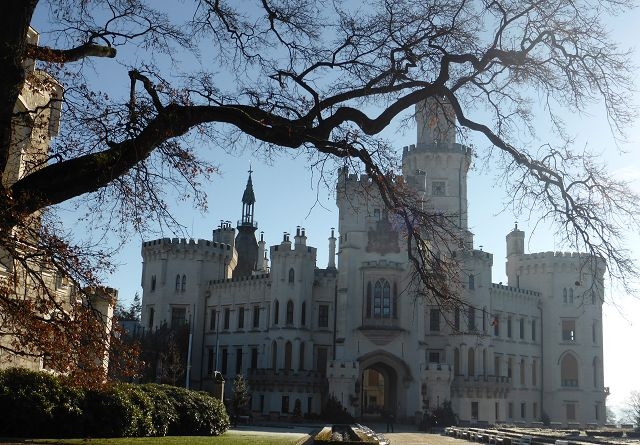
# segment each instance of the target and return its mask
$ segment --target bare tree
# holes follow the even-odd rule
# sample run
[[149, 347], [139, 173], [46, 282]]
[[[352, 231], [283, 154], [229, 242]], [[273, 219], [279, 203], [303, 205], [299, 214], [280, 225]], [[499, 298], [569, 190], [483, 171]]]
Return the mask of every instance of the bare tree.
[[[198, 184], [216, 171], [198, 148], [206, 141], [217, 150], [237, 150], [247, 138], [267, 157], [287, 150], [307, 153], [313, 164], [326, 167], [328, 159], [367, 173], [390, 212], [403, 221], [407, 229], [407, 248], [425, 295], [440, 305], [458, 301], [447, 277], [456, 276], [455, 264], [444, 260], [443, 246], [426, 238], [447, 240], [455, 235], [455, 228], [422, 208], [401, 177], [394, 175], [395, 154], [379, 133], [408, 108], [431, 98], [450, 106], [464, 136], [476, 132], [487, 140], [486, 152], [477, 153], [501, 171], [516, 209], [540, 208], [566, 242], [608, 262], [610, 275], [626, 282], [637, 273], [622, 242], [625, 229], [638, 227], [638, 200], [626, 183], [611, 176], [593, 155], [573, 152], [562, 119], [563, 114], [579, 112], [595, 102], [604, 105], [613, 132], [618, 135], [635, 116], [626, 92], [632, 87], [627, 52], [611, 41], [602, 17], [623, 12], [634, 3], [626, 0], [564, 2], [560, 0], [496, 1], [434, 0], [427, 3], [407, 0], [376, 0], [366, 3], [299, 0], [256, 0], [250, 4], [219, 0], [194, 0], [181, 3], [181, 12], [163, 10], [156, 2], [141, 0], [30, 0], [6, 0], [0, 26], [0, 171], [7, 172], [19, 113], [14, 106], [28, 84], [30, 59], [64, 86], [63, 97], [52, 96], [50, 106], [63, 106], [63, 124], [47, 155], [32, 161], [16, 181], [2, 183], [0, 241], [10, 262], [32, 271], [34, 255], [62, 272], [81, 288], [97, 281], [95, 271], [108, 266], [108, 252], [88, 256], [89, 246], [70, 246], [47, 208], [77, 197], [90, 215], [102, 215], [112, 228], [145, 230], [150, 220], [175, 223], [164, 201], [166, 189], [174, 188], [204, 209], [206, 202]], [[128, 67], [128, 77], [121, 79], [122, 89], [106, 95], [92, 65], [106, 56]], [[531, 145], [523, 134], [532, 135], [537, 101], [562, 142]], [[28, 41], [26, 33], [36, 11], [40, 13], [44, 46]], [[13, 283], [1, 295], [2, 312], [15, 303]], [[135, 47], [135, 58], [119, 57]], [[37, 341], [30, 346], [35, 355], [42, 350]], [[37, 308], [29, 308], [21, 314], [41, 314]], [[15, 320], [8, 315], [4, 324], [10, 328]], [[56, 303], [46, 296], [47, 310]]]

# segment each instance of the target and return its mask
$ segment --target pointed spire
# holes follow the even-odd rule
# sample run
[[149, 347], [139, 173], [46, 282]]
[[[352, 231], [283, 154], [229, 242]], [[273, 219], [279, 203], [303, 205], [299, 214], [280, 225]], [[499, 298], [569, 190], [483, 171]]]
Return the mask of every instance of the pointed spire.
[[253, 188], [251, 175], [253, 172], [250, 165], [248, 181], [242, 197], [242, 203], [245, 204], [253, 204], [256, 202], [254, 193]]

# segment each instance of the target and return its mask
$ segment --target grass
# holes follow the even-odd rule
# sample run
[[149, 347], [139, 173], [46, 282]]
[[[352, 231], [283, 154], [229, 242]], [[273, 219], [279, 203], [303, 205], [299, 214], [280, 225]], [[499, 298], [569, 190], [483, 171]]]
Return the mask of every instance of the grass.
[[[229, 431], [221, 436], [212, 437], [208, 436], [174, 436], [170, 437], [120, 438], [71, 439], [40, 439], [18, 440], [8, 440], [12, 443], [67, 445], [156, 445], [269, 445], [296, 445], [304, 435], [293, 433], [265, 433], [246, 431]], [[1, 438], [0, 443], [6, 443]]]

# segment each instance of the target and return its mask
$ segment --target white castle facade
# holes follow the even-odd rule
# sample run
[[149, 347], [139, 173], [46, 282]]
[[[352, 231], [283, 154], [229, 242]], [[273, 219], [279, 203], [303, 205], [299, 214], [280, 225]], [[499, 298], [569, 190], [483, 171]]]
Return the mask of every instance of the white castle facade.
[[228, 379], [243, 373], [252, 391], [251, 410], [262, 415], [318, 414], [331, 393], [355, 416], [375, 415], [388, 410], [401, 419], [411, 420], [449, 400], [461, 421], [530, 424], [546, 416], [565, 425], [605, 424], [605, 402], [608, 390], [603, 383], [602, 311], [604, 263], [581, 254], [553, 252], [533, 253], [524, 252], [524, 233], [516, 228], [506, 235], [508, 285], [492, 284], [493, 255], [475, 248], [467, 224], [466, 179], [470, 161], [470, 149], [455, 142], [455, 127], [442, 112], [423, 104], [416, 109], [418, 143], [403, 150], [403, 177], [428, 206], [454, 219], [464, 241], [450, 253], [462, 262], [460, 297], [470, 307], [447, 314], [415, 297], [406, 247], [378, 199], [361, 191], [372, 189], [371, 179], [340, 170], [336, 197], [339, 210], [338, 239], [331, 230], [328, 267], [316, 266], [316, 248], [307, 245], [304, 229], [297, 228], [292, 241], [287, 234], [279, 245], [269, 247], [255, 236], [253, 184], [249, 176], [237, 229], [226, 223], [214, 230], [212, 240], [161, 239], [142, 243], [143, 326], [148, 329], [191, 322], [193, 332], [189, 376], [191, 387], [212, 390], [214, 371], [219, 371]]

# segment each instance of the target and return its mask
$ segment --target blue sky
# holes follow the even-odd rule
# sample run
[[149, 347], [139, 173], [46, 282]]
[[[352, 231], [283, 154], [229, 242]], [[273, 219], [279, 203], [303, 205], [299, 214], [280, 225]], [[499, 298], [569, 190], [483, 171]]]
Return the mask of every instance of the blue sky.
[[[310, 169], [304, 156], [290, 153], [275, 157], [272, 162], [266, 162], [263, 156], [254, 155], [251, 143], [247, 143], [244, 152], [230, 155], [215, 147], [202, 147], [220, 167], [220, 173], [204, 186], [208, 194], [209, 210], [204, 214], [194, 211], [188, 202], [172, 203], [173, 212], [185, 229], [182, 234], [162, 233], [167, 237], [210, 238], [212, 230], [218, 226], [220, 220], [237, 221], [240, 216], [242, 192], [246, 183], [248, 168], [252, 164], [254, 188], [256, 196], [255, 217], [269, 245], [280, 242], [283, 232], [294, 232], [297, 225], [307, 228], [308, 244], [318, 247], [318, 267], [326, 267], [328, 259], [328, 241], [331, 227], [337, 227], [337, 211], [332, 190], [323, 185], [323, 179]], [[634, 371], [640, 368], [639, 354], [629, 354], [629, 340], [640, 339], [640, 302], [609, 285], [604, 317], [605, 357], [605, 385], [612, 387], [608, 405], [621, 406], [629, 389], [640, 390]], [[502, 210], [507, 198], [492, 170], [476, 164], [469, 175], [469, 225], [475, 236], [475, 244], [494, 254], [493, 282], [507, 281], [504, 272], [505, 236], [512, 228], [517, 218], [520, 228], [530, 235], [537, 224]], [[567, 117], [568, 128], [576, 138], [576, 146], [587, 145], [603, 155], [614, 174], [633, 180], [636, 190], [640, 193], [640, 124], [628, 129], [628, 143], [615, 143], [602, 110], [595, 106], [589, 115]], [[153, 235], [132, 235], [114, 260], [119, 266], [116, 272], [106, 279], [107, 284], [119, 290], [121, 300], [128, 302], [140, 288], [141, 261], [140, 246], [142, 241], [160, 237]], [[637, 45], [640, 12], [636, 9], [624, 16], [610, 20], [614, 39], [627, 46]], [[95, 67], [106, 87], [117, 89], [128, 85], [127, 69], [111, 60], [97, 61]], [[548, 227], [541, 224], [527, 241], [526, 248], [528, 252], [561, 250]], [[415, 142], [415, 127], [400, 130], [396, 121], [384, 134], [398, 149]], [[77, 234], [87, 232], [81, 224], [76, 224], [71, 204], [64, 204], [59, 211]], [[630, 233], [628, 242], [636, 257], [640, 254], [640, 237]], [[471, 139], [481, 151], [488, 144], [480, 139]], [[640, 67], [640, 56], [637, 51], [630, 62]], [[628, 92], [634, 96], [634, 103], [640, 107], [640, 95], [636, 92]], [[544, 129], [545, 123], [540, 121], [540, 128]], [[135, 58], [135, 53], [125, 57]]]

